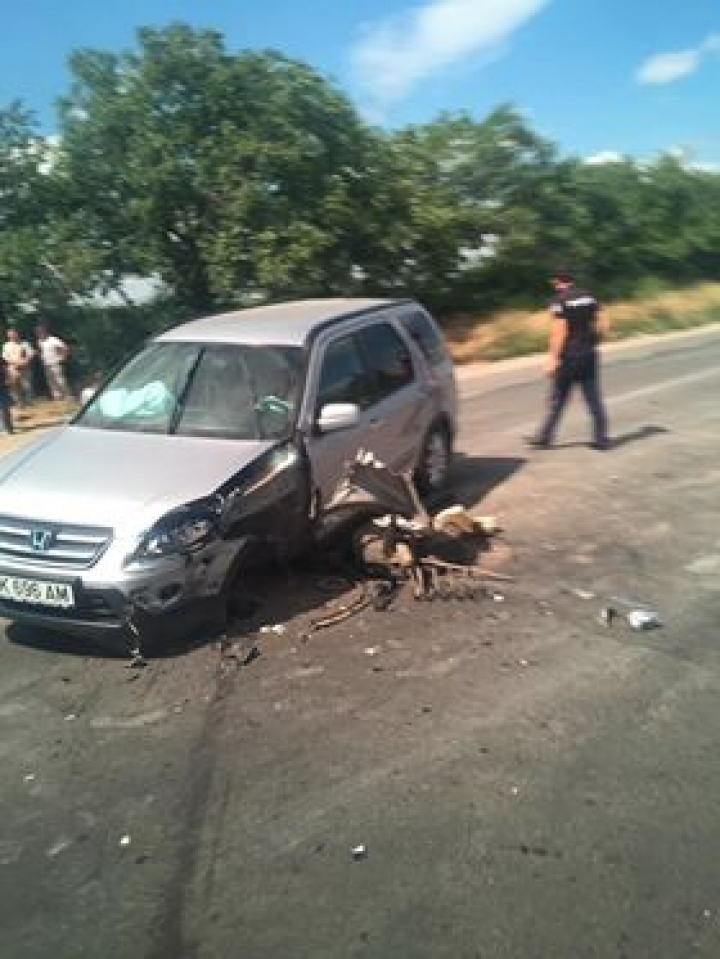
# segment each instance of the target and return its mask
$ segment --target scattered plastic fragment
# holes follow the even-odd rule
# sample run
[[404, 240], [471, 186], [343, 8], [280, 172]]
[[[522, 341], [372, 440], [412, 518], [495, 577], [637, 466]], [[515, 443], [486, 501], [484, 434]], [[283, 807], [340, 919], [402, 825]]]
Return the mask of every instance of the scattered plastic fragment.
[[601, 625], [608, 627], [611, 626], [617, 615], [617, 611], [612, 607], [609, 606], [602, 609], [599, 614], [598, 619]]
[[511, 794], [514, 795], [518, 795], [520, 789], [516, 786], [512, 786], [510, 790]]
[[506, 600], [505, 599], [504, 595], [500, 593], [495, 592], [493, 593], [492, 594], [492, 598], [494, 602], [498, 603], [502, 603]]
[[24, 776], [24, 782], [28, 783], [34, 781], [35, 779], [35, 774], [28, 774]]
[[283, 624], [276, 624], [272, 625], [265, 625], [260, 628], [260, 634], [268, 634], [283, 635], [286, 631], [286, 626]]
[[359, 844], [354, 847], [351, 851], [353, 859], [356, 861], [360, 861], [366, 859], [368, 854], [367, 847], [363, 844]]
[[122, 847], [128, 847], [131, 843], [131, 836], [125, 833], [120, 839], [118, 844]]
[[375, 646], [371, 647], [367, 647], [364, 651], [366, 655], [371, 656], [376, 656], [379, 651], [379, 647]]
[[580, 588], [573, 588], [571, 591], [575, 596], [583, 600], [589, 600], [594, 599], [596, 594], [594, 592]]
[[48, 849], [47, 854], [48, 858], [54, 858], [66, 849], [72, 844], [71, 840], [65, 837], [63, 837], [58, 840]]
[[73, 721], [78, 717], [75, 713], [69, 713], [64, 717], [64, 721], [68, 722]]
[[627, 614], [627, 620], [632, 628], [638, 630], [648, 630], [661, 627], [662, 623], [657, 612], [650, 610], [634, 610]]

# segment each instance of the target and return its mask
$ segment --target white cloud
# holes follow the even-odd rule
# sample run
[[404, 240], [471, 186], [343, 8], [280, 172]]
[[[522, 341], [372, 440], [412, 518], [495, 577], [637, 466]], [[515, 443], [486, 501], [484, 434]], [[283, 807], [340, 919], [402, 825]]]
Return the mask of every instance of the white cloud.
[[402, 14], [371, 25], [350, 51], [351, 64], [357, 83], [375, 110], [383, 110], [406, 97], [416, 85], [429, 76], [472, 56], [494, 56], [514, 32], [538, 13], [551, 0], [431, 0]]
[[617, 151], [609, 150], [604, 150], [584, 158], [584, 163], [588, 165], [600, 165], [612, 163], [620, 163], [625, 161], [625, 156]]
[[700, 66], [704, 58], [709, 55], [720, 52], [720, 34], [711, 34], [702, 41], [695, 47], [683, 50], [655, 54], [646, 59], [640, 66], [636, 75], [637, 82], [644, 84], [664, 84], [673, 82], [695, 72]]

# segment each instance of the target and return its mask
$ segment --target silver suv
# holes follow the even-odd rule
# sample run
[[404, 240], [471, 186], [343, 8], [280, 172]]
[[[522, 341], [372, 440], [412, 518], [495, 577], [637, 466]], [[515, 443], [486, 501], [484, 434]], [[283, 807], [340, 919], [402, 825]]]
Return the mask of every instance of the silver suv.
[[455, 425], [456, 397], [452, 365], [434, 321], [416, 301], [338, 299], [312, 300], [261, 307], [199, 319], [157, 336], [107, 380], [72, 422], [0, 461], [0, 615], [76, 633], [150, 631], [170, 611], [186, 611], [199, 600], [222, 606], [242, 567], [261, 546], [288, 555], [321, 523], [325, 509], [348, 463], [364, 449], [397, 471], [414, 471], [421, 489], [432, 492], [444, 484], [449, 469]]

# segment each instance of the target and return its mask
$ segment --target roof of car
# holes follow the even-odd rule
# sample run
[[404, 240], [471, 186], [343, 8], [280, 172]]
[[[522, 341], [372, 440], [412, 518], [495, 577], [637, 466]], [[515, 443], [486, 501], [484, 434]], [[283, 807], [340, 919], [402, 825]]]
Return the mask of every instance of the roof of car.
[[385, 299], [355, 298], [337, 298], [333, 299], [311, 299], [254, 307], [206, 317], [180, 325], [158, 336], [159, 341], [208, 342], [239, 342], [257, 345], [304, 345], [313, 332], [332, 322], [408, 301]]

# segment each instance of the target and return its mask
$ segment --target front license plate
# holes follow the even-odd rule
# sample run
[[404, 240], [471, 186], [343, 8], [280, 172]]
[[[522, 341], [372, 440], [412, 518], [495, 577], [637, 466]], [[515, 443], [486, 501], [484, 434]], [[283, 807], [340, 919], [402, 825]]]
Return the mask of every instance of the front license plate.
[[75, 606], [74, 588], [69, 584], [1, 575], [0, 580], [0, 599], [51, 607], [68, 608]]

